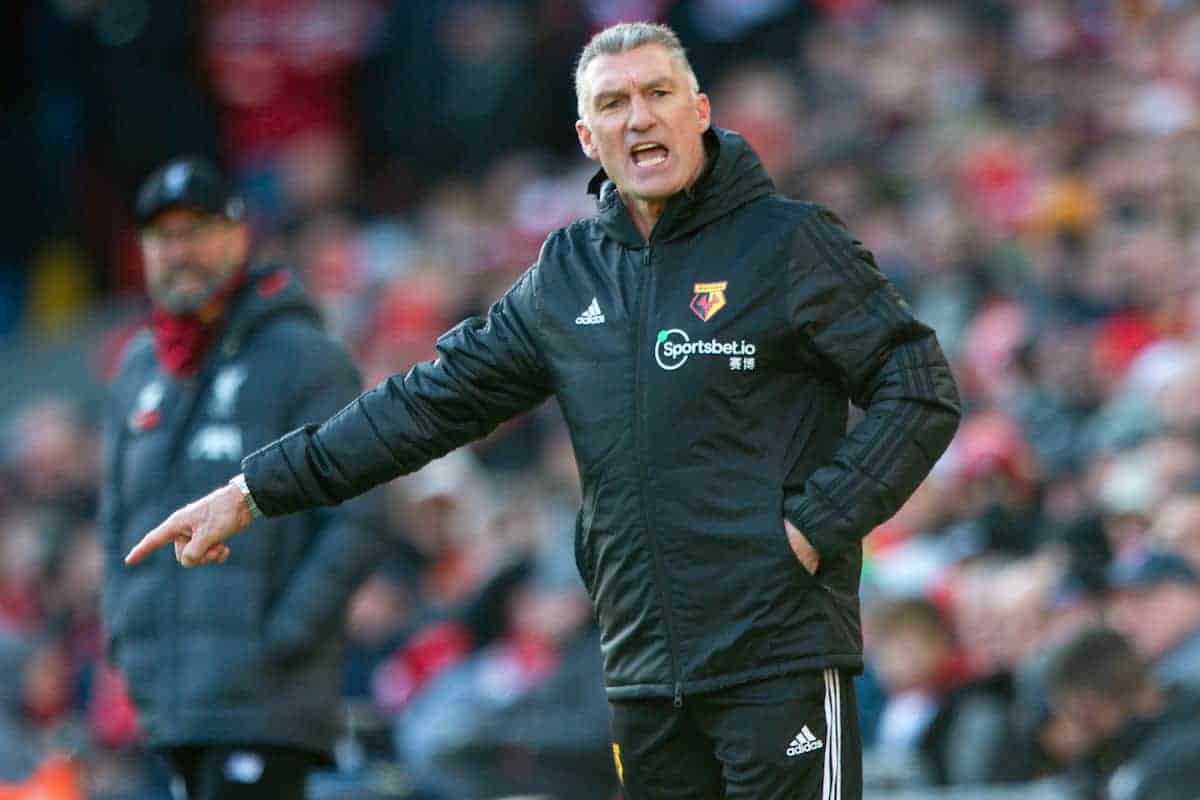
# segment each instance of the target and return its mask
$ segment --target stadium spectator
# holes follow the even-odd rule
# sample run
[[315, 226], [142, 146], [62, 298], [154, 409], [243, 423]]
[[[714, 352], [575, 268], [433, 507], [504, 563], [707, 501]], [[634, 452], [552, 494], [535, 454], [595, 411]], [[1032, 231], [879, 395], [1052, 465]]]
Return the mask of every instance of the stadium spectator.
[[1151, 538], [1154, 543], [1177, 554], [1187, 561], [1194, 571], [1200, 572], [1200, 477], [1194, 486], [1169, 498], [1157, 512], [1151, 532]]
[[447, 798], [537, 794], [595, 800], [609, 800], [617, 789], [608, 736], [608, 715], [597, 652], [599, 644], [586, 595], [576, 575], [566, 538], [558, 537], [539, 553], [531, 553], [519, 579], [507, 588], [502, 599], [503, 629], [481, 648], [434, 676], [396, 720], [397, 753], [422, 787]]
[[869, 658], [888, 697], [880, 723], [879, 746], [896, 751], [916, 752], [920, 738], [939, 709], [944, 694], [961, 681], [965, 673], [963, 663], [956, 664], [956, 649], [952, 631], [935, 605], [923, 598], [892, 601], [875, 610], [868, 624], [873, 653]]
[[1156, 682], [1145, 663], [1125, 638], [1108, 628], [1085, 629], [1062, 646], [1049, 665], [1048, 682], [1052, 705], [1075, 729], [1082, 746], [1081, 773], [1085, 797], [1103, 797], [1118, 800], [1187, 800], [1200, 791], [1200, 698], [1192, 692], [1167, 691]]
[[1155, 682], [1164, 687], [1183, 686], [1200, 693], [1200, 589], [1200, 576], [1179, 556], [1169, 552], [1149, 550], [1127, 555], [1114, 563], [1110, 577], [1112, 592], [1109, 616], [1112, 625], [1129, 639], [1151, 666]]

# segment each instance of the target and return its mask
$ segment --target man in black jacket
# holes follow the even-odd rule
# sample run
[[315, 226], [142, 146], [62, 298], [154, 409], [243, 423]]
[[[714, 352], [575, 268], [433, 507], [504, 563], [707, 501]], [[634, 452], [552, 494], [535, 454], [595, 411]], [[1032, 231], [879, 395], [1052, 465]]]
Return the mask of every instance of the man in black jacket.
[[382, 545], [382, 506], [375, 492], [337, 510], [318, 510], [269, 521], [252, 547], [221, 551], [222, 569], [181, 574], [169, 556], [149, 559], [134, 570], [123, 569], [120, 557], [147, 529], [172, 509], [227, 479], [245, 453], [300, 425], [325, 419], [360, 391], [360, 380], [347, 354], [322, 331], [316, 313], [291, 275], [279, 269], [247, 270], [249, 234], [240, 202], [211, 165], [193, 158], [170, 162], [148, 179], [139, 196], [137, 210], [147, 285], [153, 304], [150, 330], [130, 343], [114, 383], [107, 423], [106, 474], [101, 518], [106, 560], [102, 610], [109, 635], [109, 656], [125, 676], [148, 744], [164, 754], [192, 800], [249, 797], [302, 798], [306, 769], [329, 756], [336, 733], [340, 676], [340, 626], [346, 600]]
[[1113, 800], [1193, 800], [1200, 795], [1200, 696], [1187, 686], [1161, 687], [1149, 667], [1122, 634], [1104, 627], [1080, 630], [1051, 656], [1046, 675], [1051, 704], [1064, 723], [1075, 728], [1081, 754], [1075, 770], [1083, 797]]
[[[848, 798], [861, 794], [861, 761], [851, 676], [862, 664], [858, 594], [862, 538], [900, 507], [948, 445], [959, 419], [956, 387], [932, 331], [915, 319], [866, 251], [827, 209], [778, 196], [753, 150], [735, 133], [711, 128], [709, 110], [676, 36], [662, 25], [621, 24], [597, 34], [583, 51], [576, 74], [581, 148], [604, 167], [592, 182], [598, 213], [548, 236], [537, 263], [480, 319], [469, 319], [438, 339], [438, 359], [387, 380], [323, 424], [299, 430], [247, 457], [235, 482], [171, 516], [129, 554], [131, 563], [169, 541], [185, 567], [219, 560], [227, 539], [259, 513], [271, 516], [340, 502], [489, 432], [501, 421], [555, 395], [569, 426], [584, 496], [576, 530], [576, 560], [600, 624], [607, 690], [614, 711], [614, 757], [629, 798], [805, 797]], [[862, 423], [846, 433], [848, 400], [866, 410]]]

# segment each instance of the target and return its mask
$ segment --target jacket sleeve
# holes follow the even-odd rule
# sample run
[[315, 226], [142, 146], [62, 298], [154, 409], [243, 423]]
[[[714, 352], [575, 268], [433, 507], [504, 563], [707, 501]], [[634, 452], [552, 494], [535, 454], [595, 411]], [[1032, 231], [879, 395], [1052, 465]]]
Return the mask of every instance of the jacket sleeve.
[[913, 317], [908, 305], [877, 268], [873, 256], [852, 237], [834, 214], [820, 207], [800, 225], [795, 256], [790, 266], [788, 293], [791, 323], [839, 378], [853, 403], [864, 410], [865, 418], [842, 440], [832, 459], [810, 475], [799, 490], [784, 498], [784, 512], [826, 561], [856, 543], [893, 514], [909, 498], [951, 441], [959, 420], [959, 401], [956, 385], [933, 331]]
[[102, 431], [101, 472], [97, 527], [103, 554], [103, 577], [101, 589], [101, 617], [104, 633], [105, 655], [111, 664], [119, 666], [117, 649], [119, 644], [121, 599], [129, 573], [123, 562], [125, 549], [122, 537], [125, 532], [126, 514], [122, 504], [123, 463], [129, 423], [126, 415], [131, 404], [128, 397], [124, 397], [142, 360], [149, 355], [150, 339], [144, 333], [130, 341], [122, 355], [106, 398]]
[[486, 318], [469, 318], [437, 339], [437, 359], [415, 365], [407, 374], [392, 376], [362, 395], [320, 426], [308, 425], [247, 456], [242, 463], [248, 486], [262, 512], [274, 515], [345, 501], [376, 485], [412, 471], [458, 447], [488, 434], [501, 422], [542, 402], [550, 392], [550, 380], [535, 341], [537, 309], [536, 264], [491, 308]]
[[121, 523], [119, 505], [118, 477], [120, 430], [124, 421], [120, 419], [114, 386], [107, 399], [102, 438], [102, 471], [97, 524], [103, 556], [103, 578], [101, 590], [101, 617], [104, 631], [105, 655], [111, 663], [116, 664], [116, 644], [114, 628], [122, 573]]
[[[281, 662], [305, 653], [340, 627], [348, 598], [377, 562], [387, 544], [383, 496], [379, 490], [366, 493], [334, 509], [317, 509], [309, 512], [314, 518], [315, 537], [298, 569], [293, 572], [265, 622], [265, 643], [269, 653]], [[348, 354], [323, 335], [304, 346], [304, 362], [296, 366], [299, 375], [290, 392], [291, 404], [287, 424], [300, 425], [326, 419], [360, 391], [361, 379]]]

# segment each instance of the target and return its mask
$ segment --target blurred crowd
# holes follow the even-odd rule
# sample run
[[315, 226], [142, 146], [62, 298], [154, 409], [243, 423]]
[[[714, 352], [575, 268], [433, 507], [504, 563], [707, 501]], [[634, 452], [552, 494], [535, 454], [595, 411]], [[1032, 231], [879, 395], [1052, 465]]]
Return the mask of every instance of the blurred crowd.
[[[963, 391], [965, 420], [951, 449], [903, 511], [866, 540], [863, 597], [868, 672], [859, 680], [869, 787], [970, 786], [1064, 776], [1093, 796], [1171, 798], [1151, 781], [1163, 764], [1200, 764], [1200, 377], [1200, 65], [1200, 10], [1185, 0], [981, 0], [972, 3], [863, 0], [639, 0], [392, 2], [381, 0], [59, 1], [6, 7], [4, 102], [19, 112], [3, 122], [7, 233], [0, 240], [0, 331], [65, 331], [90, 307], [126, 310], [105, 343], [94, 343], [97, 382], [145, 314], [129, 200], [140, 178], [167, 157], [188, 151], [216, 157], [234, 173], [254, 208], [259, 256], [295, 267], [371, 382], [431, 355], [434, 337], [463, 316], [480, 312], [533, 260], [546, 233], [592, 210], [585, 186], [592, 169], [574, 145], [571, 62], [589, 33], [619, 19], [663, 19], [680, 31], [720, 125], [744, 133], [783, 192], [836, 209], [943, 343]], [[490, 438], [393, 484], [389, 558], [357, 593], [348, 616], [346, 732], [329, 785], [368, 774], [380, 796], [469, 798], [542, 790], [573, 798], [614, 796], [597, 638], [570, 551], [578, 489], [569, 442], [552, 405], [504, 426]], [[0, 783], [19, 780], [50, 753], [77, 754], [96, 797], [150, 797], [161, 778], [137, 748], [137, 725], [117, 675], [104, 666], [96, 601], [102, 568], [95, 532], [97, 414], [64, 396], [50, 396], [5, 421], [0, 459], [0, 768]]]

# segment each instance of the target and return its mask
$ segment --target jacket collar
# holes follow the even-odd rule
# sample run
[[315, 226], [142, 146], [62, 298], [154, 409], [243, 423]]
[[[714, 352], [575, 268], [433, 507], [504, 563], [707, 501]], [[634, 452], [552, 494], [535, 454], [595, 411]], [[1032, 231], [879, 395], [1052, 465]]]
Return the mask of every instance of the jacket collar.
[[[664, 242], [690, 233], [744, 204], [774, 191], [774, 186], [757, 155], [738, 133], [714, 127], [703, 134], [707, 163], [700, 176], [692, 187], [672, 197], [650, 236], [650, 242]], [[630, 248], [639, 249], [648, 244], [637, 230], [614, 184], [601, 168], [588, 183], [588, 192], [596, 196], [598, 222], [608, 235]]]
[[270, 320], [283, 315], [294, 315], [320, 321], [320, 313], [312, 303], [296, 277], [291, 271], [277, 265], [267, 265], [252, 268], [239, 292], [232, 301], [227, 329], [220, 342], [221, 357], [228, 358], [235, 356], [252, 334]]

